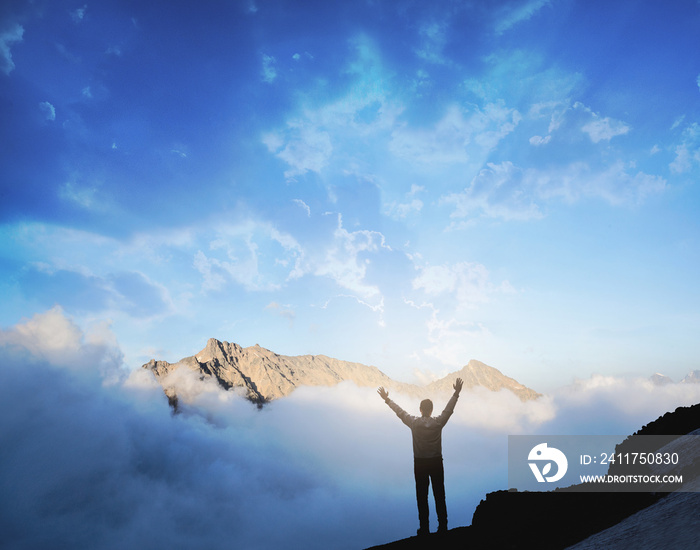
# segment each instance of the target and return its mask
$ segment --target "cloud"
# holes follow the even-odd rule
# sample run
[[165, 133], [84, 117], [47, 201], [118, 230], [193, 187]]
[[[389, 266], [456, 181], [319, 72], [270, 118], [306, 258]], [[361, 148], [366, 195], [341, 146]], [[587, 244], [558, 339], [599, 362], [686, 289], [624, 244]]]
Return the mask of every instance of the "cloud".
[[549, 5], [551, 0], [527, 0], [523, 1], [518, 1], [509, 3], [502, 9], [502, 13], [495, 25], [495, 30], [496, 34], [502, 34], [518, 24], [531, 18], [545, 6]]
[[276, 59], [272, 56], [267, 55], [263, 53], [262, 60], [262, 78], [264, 82], [268, 83], [272, 83], [277, 77], [277, 72], [275, 67]]
[[515, 291], [507, 280], [495, 285], [485, 265], [473, 262], [459, 262], [454, 264], [432, 265], [416, 265], [419, 275], [413, 279], [412, 285], [417, 294], [405, 302], [414, 308], [423, 309], [431, 313], [425, 322], [429, 346], [422, 350], [426, 356], [437, 359], [442, 364], [457, 368], [463, 365], [466, 357], [472, 357], [474, 348], [494, 342], [494, 335], [478, 318], [475, 313], [479, 307], [491, 301], [494, 296], [514, 293]]
[[420, 274], [412, 281], [413, 288], [421, 290], [429, 296], [438, 296], [444, 294], [450, 294], [456, 299], [458, 307], [473, 309], [476, 305], [488, 302], [490, 295], [495, 292], [512, 291], [512, 287], [505, 281], [497, 287], [490, 280], [490, 275], [486, 267], [481, 264], [473, 262], [460, 262], [452, 265], [427, 265], [419, 267]]
[[657, 385], [647, 378], [628, 378], [599, 374], [595, 374], [586, 379], [575, 379], [572, 384], [559, 388], [552, 392], [553, 404], [558, 409], [557, 414], [549, 423], [542, 426], [540, 430], [552, 429], [551, 433], [592, 434], [617, 434], [628, 435], [660, 416], [680, 406], [690, 406], [700, 401], [700, 384], [669, 383], [664, 385]]
[[98, 275], [73, 269], [57, 268], [44, 264], [35, 264], [26, 267], [19, 278], [19, 282], [25, 293], [44, 305], [60, 304], [64, 307], [76, 312], [92, 312], [121, 311], [134, 318], [149, 318], [171, 312], [172, 302], [166, 288], [154, 282], [142, 273], [134, 271], [120, 271]]
[[457, 105], [450, 106], [444, 116], [430, 129], [413, 130], [405, 126], [398, 126], [393, 130], [389, 148], [392, 153], [398, 157], [413, 163], [430, 164], [434, 163], [447, 164], [455, 164], [466, 163], [474, 153], [490, 152], [507, 135], [513, 131], [522, 118], [516, 110], [507, 108], [501, 104], [491, 103], [481, 109], [476, 106], [472, 112], [467, 112]]
[[303, 252], [296, 240], [290, 235], [279, 231], [268, 223], [250, 219], [245, 222], [234, 225], [222, 225], [216, 228], [216, 238], [210, 241], [207, 255], [199, 249], [195, 254], [193, 266], [203, 277], [203, 289], [208, 290], [221, 290], [230, 281], [243, 286], [246, 290], [261, 291], [278, 289], [287, 279], [299, 277], [303, 274], [301, 267]]
[[508, 221], [515, 220], [527, 220], [541, 218], [542, 214], [537, 203], [538, 191], [528, 172], [521, 169], [507, 161], [500, 164], [488, 163], [472, 180], [470, 184], [463, 192], [451, 194], [443, 197], [442, 202], [456, 205], [451, 217], [455, 218], [465, 218], [477, 213], [489, 218], [500, 218]]
[[415, 53], [419, 58], [435, 64], [446, 64], [447, 61], [443, 55], [443, 49], [445, 45], [447, 36], [447, 24], [443, 21], [434, 21], [422, 24], [419, 29], [419, 35], [422, 41], [419, 47], [415, 49]]
[[46, 120], [50, 121], [54, 121], [56, 117], [55, 108], [51, 103], [47, 102], [39, 102], [39, 108]]
[[288, 305], [281, 305], [273, 301], [268, 304], [265, 308], [267, 310], [274, 311], [280, 316], [288, 320], [290, 324], [290, 326], [293, 325], [296, 315], [295, 311]]
[[[620, 161], [614, 162], [600, 170], [593, 169], [589, 163], [579, 162], [546, 170], [535, 168], [523, 169], [506, 160], [500, 164], [489, 163], [477, 175], [463, 192], [442, 196], [441, 203], [455, 205], [450, 217], [458, 219], [480, 216], [510, 221], [538, 219], [543, 216], [542, 206], [558, 199], [571, 204], [586, 198], [601, 199], [613, 206], [635, 205], [641, 203], [649, 196], [663, 192], [667, 186], [665, 178], [634, 170], [634, 165]], [[458, 224], [453, 223], [450, 228], [459, 228]]]
[[529, 141], [531, 145], [536, 146], [546, 145], [551, 139], [551, 135], [548, 135], [544, 137], [537, 135], [530, 137]]
[[59, 189], [59, 195], [60, 197], [76, 204], [83, 208], [89, 209], [96, 205], [96, 199], [97, 188], [95, 187], [83, 186], [74, 181], [68, 181]]
[[61, 307], [56, 306], [44, 313], [39, 313], [7, 330], [0, 329], [0, 348], [24, 362], [30, 361], [44, 363], [74, 371], [99, 375], [110, 380], [122, 366], [122, 355], [107, 324], [101, 323], [94, 325], [91, 331], [86, 333], [72, 320], [64, 314]]
[[307, 215], [307, 217], [311, 217], [311, 210], [310, 208], [303, 200], [299, 199], [293, 199], [293, 202], [298, 205], [303, 209], [304, 209]]
[[691, 171], [694, 166], [700, 165], [700, 125], [697, 123], [692, 123], [685, 128], [682, 134], [681, 143], [675, 147], [675, 157], [669, 167], [672, 172], [678, 174], [687, 173]]
[[648, 174], [641, 171], [634, 172], [633, 164], [625, 164], [622, 160], [614, 163], [606, 170], [583, 180], [577, 196], [590, 196], [602, 198], [612, 205], [632, 205], [642, 203], [647, 197], [663, 192], [667, 187], [666, 180], [660, 176]]
[[6, 28], [0, 30], [0, 69], [7, 75], [9, 75], [15, 67], [12, 57], [10, 48], [12, 44], [23, 41], [24, 28], [18, 24], [13, 24]]
[[284, 172], [285, 178], [292, 180], [309, 172], [322, 174], [337, 157], [345, 163], [341, 170], [347, 168], [347, 160], [354, 157], [354, 147], [359, 138], [366, 142], [392, 127], [402, 108], [389, 100], [386, 90], [386, 77], [378, 54], [372, 42], [366, 37], [361, 35], [350, 41], [355, 57], [343, 68], [344, 78], [350, 77], [352, 84], [347, 92], [336, 99], [320, 105], [313, 101], [313, 106], [301, 105], [299, 113], [289, 118], [283, 127], [263, 134], [262, 141], [270, 152], [289, 165], [289, 169]]
[[477, 321], [465, 320], [445, 314], [441, 314], [440, 310], [429, 304], [432, 314], [426, 324], [429, 346], [423, 349], [423, 355], [436, 359], [442, 364], [455, 370], [460, 368], [464, 365], [465, 357], [469, 357], [477, 345], [482, 345], [494, 341], [495, 337], [487, 327]]
[[672, 130], [673, 130], [679, 127], [684, 121], [686, 117], [685, 115], [681, 115], [675, 119], [670, 128]]
[[75, 23], [79, 23], [82, 22], [85, 17], [85, 16], [87, 9], [87, 5], [83, 5], [83, 7], [79, 8], [76, 9], [70, 12], [71, 17]]
[[[178, 391], [189, 396], [181, 414], [172, 416], [162, 392], [140, 369], [124, 384], [105, 387], [78, 373], [56, 368], [52, 358], [36, 358], [32, 364], [3, 341], [0, 370], [0, 443], [0, 481], [3, 487], [0, 514], [4, 543], [11, 547], [63, 546], [78, 549], [146, 548], [163, 545], [174, 548], [228, 548], [232, 545], [265, 549], [288, 547], [354, 549], [400, 538], [413, 524], [410, 487], [408, 455], [385, 443], [384, 428], [392, 421], [375, 401], [375, 394], [348, 386], [333, 392], [300, 391], [291, 399], [269, 406], [261, 413], [234, 392], [227, 392], [183, 372], [178, 382]], [[44, 324], [44, 332], [80, 356], [86, 350], [74, 325], [66, 334], [54, 332], [55, 320]], [[400, 453], [406, 475], [396, 475], [396, 458]], [[381, 482], [382, 494], [375, 492]]]
[[366, 282], [367, 267], [370, 260], [364, 256], [368, 253], [375, 253], [381, 250], [391, 250], [381, 233], [367, 230], [349, 231], [343, 227], [342, 216], [338, 214], [338, 223], [335, 231], [333, 244], [328, 248], [320, 259], [316, 261], [313, 269], [314, 275], [332, 278], [340, 287], [350, 290], [365, 300], [371, 299], [378, 300], [381, 295], [379, 288]]
[[552, 139], [576, 141], [579, 132], [586, 134], [592, 143], [608, 142], [615, 137], [627, 134], [631, 129], [629, 125], [617, 119], [602, 116], [580, 102], [574, 102], [572, 106], [568, 101], [553, 101], [535, 104], [530, 108], [529, 116], [535, 119], [549, 116], [548, 136], [533, 136], [530, 140], [531, 144], [537, 146], [549, 143]]
[[291, 179], [297, 176], [302, 175], [309, 171], [320, 173], [327, 165], [333, 150], [329, 133], [312, 126], [308, 126], [300, 121], [288, 121], [287, 135], [293, 136], [286, 140], [279, 134], [268, 134], [262, 141], [267, 145], [268, 150], [290, 165], [291, 169], [284, 172], [286, 179]]
[[107, 280], [113, 293], [117, 295], [112, 299], [119, 303], [120, 309], [135, 318], [149, 318], [172, 311], [172, 302], [165, 287], [156, 283], [142, 273], [133, 271], [123, 271], [108, 275]]
[[396, 220], [401, 220], [406, 218], [410, 215], [421, 211], [424, 205], [423, 201], [417, 198], [416, 195], [425, 191], [424, 187], [414, 184], [413, 184], [410, 191], [405, 195], [404, 202], [400, 203], [396, 201], [390, 203], [385, 206], [385, 214]]
[[594, 114], [595, 119], [582, 127], [582, 130], [590, 136], [591, 140], [595, 143], [602, 141], [610, 141], [614, 136], [623, 135], [629, 132], [630, 128], [620, 121], [614, 120], [608, 117], [600, 118]]

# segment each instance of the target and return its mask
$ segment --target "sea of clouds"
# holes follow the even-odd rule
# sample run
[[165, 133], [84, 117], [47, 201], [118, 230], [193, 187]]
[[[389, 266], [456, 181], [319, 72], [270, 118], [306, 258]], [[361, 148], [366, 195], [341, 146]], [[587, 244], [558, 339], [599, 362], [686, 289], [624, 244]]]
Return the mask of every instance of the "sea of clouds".
[[[127, 370], [118, 346], [107, 325], [80, 328], [57, 307], [0, 332], [0, 547], [9, 549], [236, 548], [315, 548], [360, 549], [413, 535], [417, 526], [410, 433], [372, 390], [346, 383], [330, 388], [303, 388], [259, 410], [235, 392], [228, 392], [183, 370], [175, 374], [182, 412], [174, 415], [161, 388], [146, 369]], [[575, 382], [535, 401], [524, 403], [508, 392], [463, 391], [454, 414], [442, 434], [450, 528], [470, 524], [475, 507], [487, 492], [507, 488], [507, 435], [512, 434], [629, 434], [670, 409], [700, 402], [700, 384], [653, 385], [649, 380], [596, 376]], [[418, 400], [393, 393], [392, 398], [409, 411], [418, 411]], [[436, 413], [445, 404], [437, 400]]]

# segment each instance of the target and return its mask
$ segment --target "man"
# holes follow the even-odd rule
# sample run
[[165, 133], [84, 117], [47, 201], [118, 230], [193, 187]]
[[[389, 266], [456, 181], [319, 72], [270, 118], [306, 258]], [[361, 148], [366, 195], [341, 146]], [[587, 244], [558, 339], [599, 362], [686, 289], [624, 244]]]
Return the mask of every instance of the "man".
[[416, 493], [419, 517], [418, 536], [429, 534], [429, 518], [428, 495], [429, 481], [432, 485], [439, 526], [438, 533], [443, 533], [447, 531], [447, 513], [446, 509], [441, 439], [442, 430], [452, 414], [464, 382], [458, 377], [453, 387], [454, 393], [441, 414], [436, 417], [431, 417], [433, 409], [433, 402], [427, 398], [420, 403], [420, 417], [410, 415], [390, 399], [387, 390], [382, 387], [378, 388], [378, 394], [397, 415], [412, 431]]

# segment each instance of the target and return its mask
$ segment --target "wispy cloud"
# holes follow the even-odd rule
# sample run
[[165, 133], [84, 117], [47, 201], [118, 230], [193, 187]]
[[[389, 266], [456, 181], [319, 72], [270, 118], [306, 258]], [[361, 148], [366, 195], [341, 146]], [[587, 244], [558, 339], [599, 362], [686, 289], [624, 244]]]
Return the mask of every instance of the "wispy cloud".
[[293, 325], [296, 315], [295, 311], [288, 305], [282, 305], [278, 303], [273, 301], [268, 304], [265, 309], [275, 312], [280, 316], [288, 320], [290, 324], [290, 326]]
[[484, 152], [488, 153], [506, 136], [514, 130], [521, 118], [520, 114], [515, 110], [507, 108], [501, 104], [488, 104], [483, 109], [475, 108], [472, 112], [455, 105], [450, 106], [442, 118], [430, 129], [412, 129], [406, 126], [399, 126], [394, 129], [389, 147], [393, 154], [409, 162], [426, 164], [439, 163], [453, 164], [466, 163], [476, 152], [480, 159]]
[[442, 199], [445, 204], [455, 204], [455, 208], [450, 217], [462, 219], [476, 214], [480, 214], [490, 218], [498, 218], [506, 220], [523, 220], [536, 219], [542, 217], [541, 210], [535, 201], [538, 200], [536, 183], [529, 181], [525, 173], [510, 162], [505, 162], [498, 165], [490, 163], [475, 176], [468, 187], [463, 192], [447, 195]]
[[0, 68], [7, 76], [15, 68], [10, 49], [13, 44], [22, 41], [24, 33], [24, 28], [20, 25], [15, 23], [6, 28], [0, 30]]
[[263, 53], [262, 60], [262, 78], [264, 82], [269, 83], [274, 82], [277, 77], [276, 63], [276, 59], [272, 56], [267, 55]]
[[675, 147], [675, 157], [669, 167], [672, 172], [678, 174], [690, 172], [695, 166], [700, 165], [700, 124], [696, 123], [692, 123], [685, 128], [682, 134], [681, 143]]
[[443, 203], [456, 205], [451, 217], [459, 220], [479, 215], [508, 221], [537, 219], [544, 215], [543, 206], [548, 205], [555, 199], [570, 204], [585, 198], [599, 198], [612, 206], [638, 205], [650, 196], [666, 190], [666, 180], [661, 177], [634, 170], [634, 166], [618, 161], [603, 169], [593, 169], [589, 164], [581, 162], [562, 167], [548, 169], [520, 168], [507, 161], [498, 165], [490, 163], [477, 175], [463, 192], [447, 195], [442, 199]]
[[506, 280], [498, 285], [493, 284], [488, 270], [481, 264], [473, 262], [460, 262], [452, 265], [424, 265], [419, 267], [419, 274], [412, 282], [413, 288], [424, 292], [429, 296], [435, 296], [447, 294], [456, 299], [457, 307], [471, 309], [480, 304], [487, 302], [493, 293], [506, 291], [511, 292], [512, 288]]
[[419, 29], [419, 34], [421, 41], [420, 45], [415, 49], [416, 55], [420, 58], [432, 63], [441, 64], [447, 63], [446, 59], [443, 55], [443, 51], [447, 38], [447, 25], [445, 21], [434, 21], [422, 24]]
[[338, 221], [334, 236], [333, 244], [329, 247], [317, 262], [313, 270], [316, 276], [330, 277], [341, 287], [353, 292], [363, 299], [380, 299], [381, 293], [377, 285], [366, 282], [367, 267], [370, 261], [366, 254], [371, 253], [377, 253], [382, 249], [391, 250], [381, 233], [367, 230], [349, 231], [342, 225], [342, 216], [338, 215]]
[[333, 151], [333, 147], [329, 133], [313, 125], [309, 125], [302, 121], [289, 121], [284, 137], [278, 133], [268, 134], [262, 139], [268, 150], [287, 163], [291, 168], [285, 172], [285, 177], [289, 179], [302, 175], [309, 171], [320, 173], [327, 165]]
[[502, 9], [501, 14], [495, 24], [495, 30], [496, 34], [501, 34], [509, 30], [518, 24], [531, 18], [544, 7], [549, 4], [551, 0], [517, 0], [507, 4]]
[[384, 73], [380, 57], [373, 43], [364, 36], [359, 36], [350, 42], [355, 56], [344, 69], [344, 74], [352, 76], [354, 84], [349, 92], [334, 100], [318, 105], [300, 107], [300, 114], [289, 117], [284, 127], [265, 133], [261, 139], [269, 151], [290, 165], [284, 176], [291, 180], [308, 172], [323, 173], [337, 156], [345, 161], [339, 170], [348, 169], [348, 160], [358, 153], [352, 150], [357, 139], [368, 140], [392, 127], [403, 107], [389, 100], [385, 82], [388, 77]]
[[133, 319], [145, 319], [158, 317], [172, 312], [172, 301], [166, 287], [154, 281], [139, 271], [121, 270], [99, 274], [95, 274], [80, 266], [60, 268], [40, 263], [26, 267], [18, 278], [18, 284], [33, 294], [35, 300], [41, 303], [48, 304], [58, 303], [74, 312], [97, 314], [105, 314], [119, 312]]
[[595, 143], [602, 141], [609, 141], [614, 137], [626, 134], [630, 131], [630, 127], [620, 121], [614, 120], [608, 117], [601, 118], [593, 112], [594, 120], [586, 124], [582, 128], [582, 130], [589, 135], [591, 140]]
[[421, 211], [424, 205], [423, 201], [417, 197], [422, 193], [425, 192], [425, 187], [413, 184], [409, 192], [405, 194], [404, 200], [401, 202], [395, 201], [390, 203], [385, 206], [385, 211], [388, 216], [394, 219], [399, 220], [404, 219], [410, 215], [415, 214]]
[[39, 104], [39, 108], [42, 113], [47, 121], [55, 121], [56, 115], [55, 108], [50, 102], [44, 101]]
[[59, 194], [62, 198], [74, 203], [86, 209], [89, 209], [95, 205], [97, 191], [97, 187], [82, 186], [72, 180], [68, 180], [60, 189]]
[[486, 267], [480, 263], [463, 261], [452, 264], [431, 265], [426, 263], [417, 263], [418, 274], [412, 281], [413, 294], [406, 304], [429, 313], [425, 325], [428, 345], [421, 351], [424, 355], [452, 368], [459, 368], [472, 356], [477, 345], [482, 346], [495, 341], [495, 337], [487, 325], [480, 321], [476, 311], [490, 302], [496, 297], [516, 293], [509, 281], [495, 282]]
[[299, 199], [293, 199], [293, 202], [299, 206], [306, 212], [307, 216], [307, 217], [311, 217], [311, 210], [309, 206], [303, 200]]
[[79, 23], [82, 22], [85, 17], [87, 9], [87, 5], [84, 5], [80, 8], [78, 8], [70, 12], [71, 17], [75, 23]]
[[[279, 289], [287, 278], [301, 276], [300, 265], [303, 255], [301, 247], [291, 235], [279, 231], [269, 223], [252, 220], [233, 225], [222, 225], [216, 228], [216, 238], [210, 241], [206, 253], [200, 249], [195, 253], [193, 265], [203, 278], [203, 289], [208, 290], [220, 290], [230, 282], [238, 284], [251, 291], [265, 291]], [[261, 267], [263, 256], [266, 263]]]

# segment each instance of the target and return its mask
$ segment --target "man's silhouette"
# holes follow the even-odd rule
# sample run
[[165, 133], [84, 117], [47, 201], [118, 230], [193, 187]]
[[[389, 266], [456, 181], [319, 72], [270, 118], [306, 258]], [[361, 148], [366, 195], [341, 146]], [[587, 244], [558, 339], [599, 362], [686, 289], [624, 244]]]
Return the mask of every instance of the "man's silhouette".
[[441, 438], [442, 429], [452, 414], [463, 385], [462, 379], [458, 377], [453, 387], [455, 391], [442, 413], [436, 417], [431, 417], [433, 406], [432, 400], [424, 399], [420, 404], [421, 417], [410, 415], [390, 399], [387, 391], [382, 387], [378, 388], [378, 394], [397, 415], [412, 431], [416, 493], [419, 517], [419, 524], [418, 535], [427, 535], [429, 531], [428, 487], [431, 481], [439, 526], [438, 533], [447, 532], [447, 514], [445, 498], [444, 477]]

